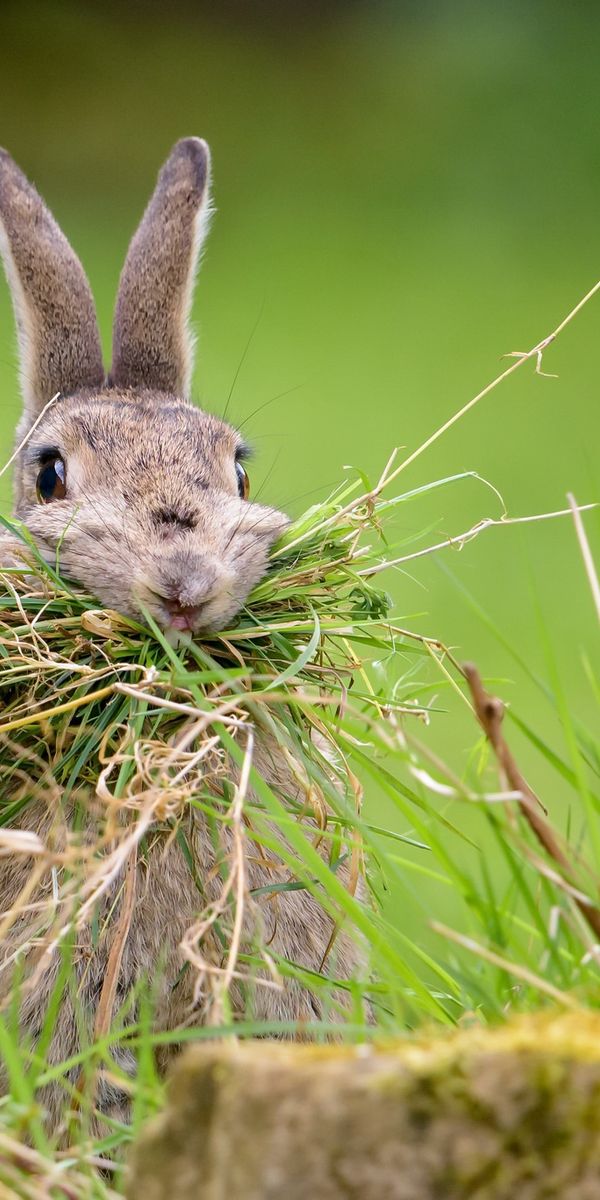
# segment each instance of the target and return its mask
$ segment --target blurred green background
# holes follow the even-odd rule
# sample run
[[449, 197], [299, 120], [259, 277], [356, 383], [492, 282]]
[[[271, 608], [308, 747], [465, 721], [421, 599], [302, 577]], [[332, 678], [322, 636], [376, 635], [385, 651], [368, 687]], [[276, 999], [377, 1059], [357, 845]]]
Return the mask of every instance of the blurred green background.
[[[376, 475], [396, 445], [412, 449], [500, 370], [502, 353], [529, 347], [550, 331], [600, 275], [599, 6], [528, 2], [344, 3], [99, 4], [4, 2], [0, 11], [0, 138], [35, 182], [85, 262], [97, 300], [108, 360], [113, 298], [125, 250], [170, 145], [182, 135], [203, 134], [213, 147], [217, 215], [202, 268], [194, 313], [200, 332], [195, 392], [199, 404], [221, 413], [231, 393], [228, 413], [257, 447], [252, 483], [261, 497], [296, 514], [337, 482], [346, 463]], [[599, 652], [593, 609], [570, 519], [490, 531], [459, 553], [448, 549], [388, 579], [400, 620], [444, 640], [479, 667], [550, 740], [560, 735], [526, 675], [473, 612], [445, 568], [475, 597], [535, 671], [547, 672], [546, 633], [550, 635], [561, 681], [584, 716], [590, 699], [579, 651]], [[598, 339], [600, 299], [594, 300], [547, 355], [544, 366], [560, 378], [540, 379], [528, 365], [486, 400], [404, 474], [406, 488], [464, 470], [475, 469], [501, 490], [511, 516], [560, 509], [572, 490], [580, 502], [599, 499]], [[413, 549], [464, 530], [481, 517], [501, 515], [493, 494], [473, 480], [434, 493], [403, 508], [398, 535], [423, 534]], [[18, 408], [13, 326], [7, 289], [0, 287], [0, 371], [2, 455], [8, 457]], [[462, 771], [477, 736], [458, 707], [435, 718], [426, 737]], [[525, 766], [543, 788], [544, 768], [521, 746]], [[559, 811], [563, 798], [549, 779], [547, 800]], [[600, 526], [595, 513], [587, 521], [592, 542], [599, 543]], [[0, 499], [8, 505], [8, 483], [3, 478]]]

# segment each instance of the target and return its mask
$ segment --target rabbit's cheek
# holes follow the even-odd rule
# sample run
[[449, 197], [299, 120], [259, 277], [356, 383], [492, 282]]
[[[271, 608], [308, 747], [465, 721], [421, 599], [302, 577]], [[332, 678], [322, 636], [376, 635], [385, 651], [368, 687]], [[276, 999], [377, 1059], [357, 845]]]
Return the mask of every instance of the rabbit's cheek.
[[75, 516], [73, 506], [61, 502], [46, 505], [38, 504], [26, 508], [17, 514], [27, 527], [43, 555], [49, 552], [54, 556], [57, 547], [64, 539]]

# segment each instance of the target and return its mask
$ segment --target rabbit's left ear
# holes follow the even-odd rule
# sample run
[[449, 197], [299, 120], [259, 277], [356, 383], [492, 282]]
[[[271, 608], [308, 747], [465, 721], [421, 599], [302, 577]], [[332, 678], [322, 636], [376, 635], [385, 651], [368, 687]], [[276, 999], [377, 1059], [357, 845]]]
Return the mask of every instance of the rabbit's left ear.
[[188, 326], [198, 256], [207, 231], [210, 213], [209, 196], [210, 156], [207, 144], [199, 138], [186, 138], [176, 144], [162, 169], [153, 195], [130, 246], [119, 284], [113, 332], [113, 360], [110, 383], [127, 388], [148, 388], [189, 397], [193, 364], [193, 339]]
[[13, 300], [20, 348], [20, 371], [26, 421], [32, 421], [56, 393], [67, 395], [81, 388], [101, 387], [104, 377], [101, 348], [93, 300], [83, 268], [43, 201], [7, 152], [0, 148], [0, 248]]

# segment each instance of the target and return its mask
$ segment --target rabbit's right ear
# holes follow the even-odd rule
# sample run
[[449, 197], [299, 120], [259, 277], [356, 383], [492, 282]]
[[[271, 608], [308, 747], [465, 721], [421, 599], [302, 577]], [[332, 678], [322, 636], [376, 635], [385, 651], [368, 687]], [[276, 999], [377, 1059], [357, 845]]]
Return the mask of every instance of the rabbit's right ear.
[[103, 386], [104, 374], [100, 342], [92, 296], [82, 266], [43, 201], [7, 152], [0, 148], [0, 248], [13, 301], [19, 341], [21, 382], [27, 420], [32, 421], [56, 393], [69, 394], [80, 388]]
[[113, 332], [113, 362], [109, 382], [123, 388], [147, 388], [188, 397], [190, 388], [193, 359], [193, 341], [188, 325], [198, 255], [208, 228], [210, 159], [208, 146], [202, 139], [192, 137], [181, 140], [175, 145], [162, 169], [153, 195], [129, 248], [119, 285]]

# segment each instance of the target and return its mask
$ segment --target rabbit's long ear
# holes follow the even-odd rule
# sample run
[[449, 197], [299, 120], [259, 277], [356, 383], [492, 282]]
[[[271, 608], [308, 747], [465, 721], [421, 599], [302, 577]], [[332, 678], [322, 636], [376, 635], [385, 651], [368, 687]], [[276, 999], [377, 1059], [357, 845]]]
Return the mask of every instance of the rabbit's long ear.
[[0, 248], [13, 301], [20, 349], [20, 373], [26, 416], [33, 419], [56, 393], [69, 394], [80, 387], [101, 387], [104, 377], [100, 340], [91, 292], [81, 264], [37, 192], [5, 150], [0, 149]]
[[113, 332], [113, 363], [110, 379], [117, 386], [152, 388], [185, 396], [189, 395], [193, 362], [193, 340], [188, 327], [197, 259], [208, 227], [210, 158], [208, 147], [200, 138], [189, 138], [177, 142], [161, 171], [156, 188], [129, 249], [119, 285]]

